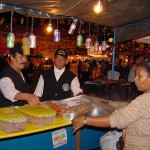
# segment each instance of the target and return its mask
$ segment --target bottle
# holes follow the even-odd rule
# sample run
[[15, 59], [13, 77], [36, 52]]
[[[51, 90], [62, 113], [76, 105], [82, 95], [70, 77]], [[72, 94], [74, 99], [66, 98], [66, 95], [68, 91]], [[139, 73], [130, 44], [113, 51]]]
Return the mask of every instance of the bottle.
[[15, 37], [13, 33], [9, 33], [7, 37], [7, 47], [9, 48], [13, 48], [14, 46]]

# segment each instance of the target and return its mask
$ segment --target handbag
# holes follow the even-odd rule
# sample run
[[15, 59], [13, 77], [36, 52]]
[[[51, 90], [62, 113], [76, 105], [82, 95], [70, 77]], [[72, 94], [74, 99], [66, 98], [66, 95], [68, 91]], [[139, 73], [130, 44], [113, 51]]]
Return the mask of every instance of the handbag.
[[116, 143], [116, 146], [117, 150], [123, 150], [124, 147], [124, 143], [122, 135]]

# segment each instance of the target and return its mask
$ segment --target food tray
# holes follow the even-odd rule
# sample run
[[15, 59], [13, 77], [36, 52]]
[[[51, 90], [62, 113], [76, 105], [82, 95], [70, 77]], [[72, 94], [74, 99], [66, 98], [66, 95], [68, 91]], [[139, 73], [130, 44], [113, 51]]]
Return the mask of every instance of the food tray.
[[89, 96], [84, 95], [80, 95], [80, 96], [73, 97], [61, 100], [56, 102], [52, 101], [51, 103], [51, 101], [47, 103], [49, 107], [50, 106], [53, 109], [57, 111], [57, 115], [63, 117], [64, 119], [71, 120], [76, 117], [82, 114], [84, 114], [91, 111], [93, 109], [92, 105], [92, 101]]
[[0, 130], [1, 130], [7, 133], [11, 133], [20, 132], [26, 129], [27, 119], [28, 118], [24, 117], [26, 116], [16, 110], [14, 109], [16, 108], [10, 107], [6, 107], [4, 108], [0, 108]]
[[53, 110], [44, 106], [36, 105], [24, 105], [26, 106], [21, 106], [17, 109], [20, 111], [25, 114], [28, 118], [28, 123], [41, 127], [45, 126], [52, 125], [55, 121], [56, 112]]

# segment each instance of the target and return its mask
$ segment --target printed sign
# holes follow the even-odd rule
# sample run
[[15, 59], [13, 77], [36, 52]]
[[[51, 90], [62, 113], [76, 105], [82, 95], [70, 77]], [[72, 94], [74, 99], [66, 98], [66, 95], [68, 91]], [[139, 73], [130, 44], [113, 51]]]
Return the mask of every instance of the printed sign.
[[67, 143], [67, 138], [66, 129], [62, 128], [64, 129], [62, 129], [52, 132], [52, 138], [53, 144], [53, 148], [56, 148], [61, 146]]

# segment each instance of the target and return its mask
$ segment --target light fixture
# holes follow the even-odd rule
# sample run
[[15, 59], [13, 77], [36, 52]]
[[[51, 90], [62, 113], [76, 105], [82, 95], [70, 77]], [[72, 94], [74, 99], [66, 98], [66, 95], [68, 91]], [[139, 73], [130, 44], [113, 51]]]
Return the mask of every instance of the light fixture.
[[102, 12], [103, 8], [101, 1], [102, 0], [98, 0], [97, 4], [94, 6], [94, 9], [95, 13], [99, 14], [100, 13]]
[[49, 23], [47, 28], [47, 32], [50, 32], [48, 33], [52, 32], [53, 28], [52, 30], [52, 26], [51, 23]]
[[49, 14], [47, 14], [47, 15], [49, 19], [49, 23], [47, 27], [47, 32], [50, 32], [48, 33], [52, 32], [53, 28], [52, 29], [51, 18]]

